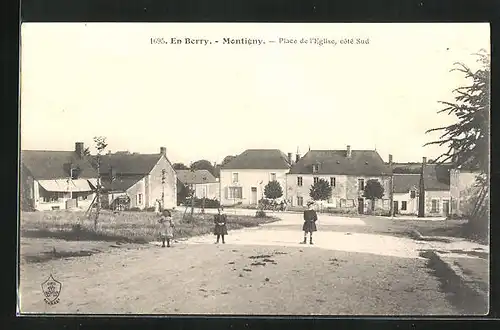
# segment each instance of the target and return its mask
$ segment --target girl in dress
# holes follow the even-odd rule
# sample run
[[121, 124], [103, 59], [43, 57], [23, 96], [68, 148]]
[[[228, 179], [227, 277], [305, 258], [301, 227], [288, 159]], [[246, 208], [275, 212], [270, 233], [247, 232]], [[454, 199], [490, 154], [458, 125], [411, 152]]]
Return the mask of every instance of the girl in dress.
[[307, 235], [309, 232], [310, 238], [310, 242], [311, 246], [313, 244], [312, 237], [313, 232], [317, 231], [316, 224], [317, 219], [317, 215], [316, 211], [312, 208], [313, 204], [314, 203], [310, 202], [307, 205], [308, 210], [305, 210], [303, 215], [304, 221], [303, 228], [304, 234], [304, 238], [303, 242], [300, 243], [302, 244], [306, 244], [307, 242]]
[[226, 215], [222, 213], [222, 207], [218, 207], [218, 214], [214, 216], [214, 225], [215, 223], [214, 230], [214, 234], [217, 236], [215, 244], [219, 243], [219, 240], [222, 236], [222, 243], [225, 244], [224, 236], [228, 234], [226, 224], [227, 220], [227, 216]]
[[173, 241], [173, 231], [175, 227], [171, 213], [169, 210], [163, 210], [163, 211], [158, 221], [160, 225], [160, 235], [162, 242], [162, 247], [165, 247], [165, 240], [167, 243], [167, 247], [171, 247], [170, 243], [172, 239]]

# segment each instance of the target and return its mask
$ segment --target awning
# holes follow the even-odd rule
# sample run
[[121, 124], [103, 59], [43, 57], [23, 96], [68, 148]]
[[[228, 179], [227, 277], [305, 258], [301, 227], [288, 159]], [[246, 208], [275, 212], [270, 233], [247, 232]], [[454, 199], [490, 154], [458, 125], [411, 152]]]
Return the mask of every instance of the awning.
[[53, 192], [88, 192], [92, 191], [88, 181], [85, 179], [78, 179], [74, 180], [64, 179], [57, 179], [53, 180], [38, 180], [38, 182], [46, 191]]

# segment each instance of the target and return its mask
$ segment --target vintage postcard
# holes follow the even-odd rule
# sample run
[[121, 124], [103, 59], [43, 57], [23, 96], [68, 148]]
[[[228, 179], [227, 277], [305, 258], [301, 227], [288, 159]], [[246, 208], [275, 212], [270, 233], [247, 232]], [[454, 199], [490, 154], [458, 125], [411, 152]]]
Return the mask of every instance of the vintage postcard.
[[355, 316], [359, 315], [422, 316], [486, 315], [489, 310], [489, 270], [490, 28], [488, 23], [365, 24], [91, 23], [27, 23], [21, 25], [20, 97], [19, 225], [18, 315], [70, 314], [153, 315], [294, 315]]

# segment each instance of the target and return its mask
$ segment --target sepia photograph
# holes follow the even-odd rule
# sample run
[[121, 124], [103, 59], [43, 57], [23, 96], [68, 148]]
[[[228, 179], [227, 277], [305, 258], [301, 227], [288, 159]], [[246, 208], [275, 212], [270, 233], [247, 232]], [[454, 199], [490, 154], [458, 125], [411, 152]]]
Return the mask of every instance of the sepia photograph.
[[17, 314], [24, 316], [57, 315], [91, 315], [436, 316], [487, 315], [490, 307], [490, 24], [482, 23], [22, 23], [20, 31], [20, 114]]

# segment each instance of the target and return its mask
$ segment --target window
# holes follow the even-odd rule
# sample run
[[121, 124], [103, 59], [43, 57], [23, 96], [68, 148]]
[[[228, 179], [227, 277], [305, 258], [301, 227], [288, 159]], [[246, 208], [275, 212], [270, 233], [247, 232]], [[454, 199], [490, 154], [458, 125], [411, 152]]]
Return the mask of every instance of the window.
[[239, 179], [238, 177], [238, 173], [233, 173], [232, 176], [232, 182], [234, 183], [238, 183], [238, 179]]
[[137, 204], [140, 205], [143, 203], [143, 195], [141, 194], [137, 194]]
[[410, 196], [412, 199], [416, 198], [416, 191], [412, 190], [411, 192], [410, 190]]
[[383, 199], [383, 208], [389, 208], [390, 202], [390, 200], [388, 199]]
[[297, 205], [299, 206], [303, 206], [303, 197], [297, 197]]
[[270, 176], [270, 181], [276, 181], [276, 173], [271, 173]]
[[318, 183], [319, 179], [319, 177], [314, 177], [313, 181], [314, 179], [314, 184]]
[[358, 189], [360, 190], [364, 190], [365, 186], [364, 183], [364, 179], [358, 179]]
[[232, 199], [241, 199], [242, 197], [242, 187], [230, 187], [229, 192], [229, 198]]
[[297, 184], [298, 186], [302, 186], [303, 184], [303, 178], [301, 177], [297, 177]]
[[407, 209], [407, 201], [402, 201], [401, 204], [401, 210], [406, 211]]
[[340, 199], [340, 207], [342, 208], [346, 207], [346, 199]]
[[431, 212], [434, 213], [438, 213], [439, 211], [439, 200], [435, 199], [432, 199], [431, 204]]
[[330, 177], [330, 185], [331, 187], [335, 187], [336, 185], [336, 178], [334, 177]]
[[312, 165], [313, 173], [317, 173], [319, 170], [319, 164], [314, 164]]
[[52, 202], [57, 202], [59, 198], [57, 197], [59, 197], [57, 193], [52, 193], [43, 197], [43, 202], [47, 202], [45, 203]]

